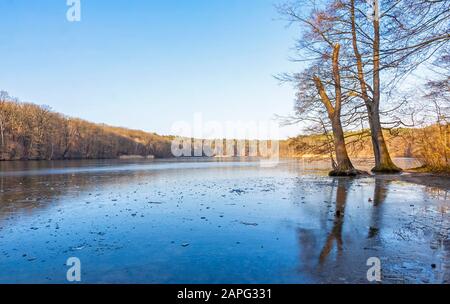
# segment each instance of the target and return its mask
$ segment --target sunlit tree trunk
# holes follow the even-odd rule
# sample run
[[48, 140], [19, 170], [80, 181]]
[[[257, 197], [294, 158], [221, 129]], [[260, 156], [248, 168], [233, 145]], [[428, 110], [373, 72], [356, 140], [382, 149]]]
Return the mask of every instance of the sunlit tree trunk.
[[331, 176], [352, 176], [361, 173], [355, 169], [349, 157], [346, 147], [344, 133], [341, 120], [342, 96], [341, 81], [340, 77], [339, 60], [340, 44], [335, 44], [333, 48], [332, 62], [333, 70], [333, 76], [335, 92], [335, 104], [333, 105], [320, 78], [317, 76], [314, 77], [314, 81], [322, 102], [327, 110], [328, 116], [332, 125], [334, 146], [336, 157], [336, 165], [333, 171], [329, 172]]
[[344, 134], [341, 122], [340, 117], [335, 117], [332, 121], [332, 126], [334, 138], [334, 145], [336, 153], [336, 161], [337, 165], [333, 172], [330, 173], [333, 175], [348, 174], [355, 170], [355, 169], [350, 159], [346, 148]]
[[370, 124], [372, 132], [372, 140], [374, 148], [375, 159], [376, 167], [371, 171], [378, 172], [397, 172], [401, 171], [393, 162], [390, 156], [385, 139], [383, 135], [380, 119], [380, 114], [379, 110], [380, 106], [380, 96], [381, 92], [380, 83], [380, 43], [379, 0], [374, 0], [374, 14], [373, 23], [374, 31], [373, 54], [373, 98], [372, 105], [368, 107]]
[[371, 131], [371, 137], [373, 149], [375, 160], [375, 166], [372, 170], [373, 172], [388, 173], [394, 173], [402, 171], [393, 163], [383, 134], [383, 133], [380, 121], [379, 106], [372, 104], [366, 104], [368, 113], [369, 120], [369, 124]]
[[355, 0], [351, 0], [351, 13], [352, 39], [353, 47], [355, 55], [359, 81], [361, 89], [361, 96], [365, 103], [367, 110], [372, 142], [375, 161], [375, 166], [371, 171], [378, 172], [392, 173], [402, 171], [393, 162], [390, 156], [388, 148], [385, 139], [383, 135], [380, 117], [380, 101], [381, 97], [380, 76], [380, 45], [379, 0], [373, 0], [373, 25], [374, 33], [372, 49], [373, 49], [373, 68], [372, 75], [373, 79], [372, 98], [369, 97], [368, 90], [368, 86], [365, 79], [362, 58], [358, 48], [358, 44], [355, 15]]

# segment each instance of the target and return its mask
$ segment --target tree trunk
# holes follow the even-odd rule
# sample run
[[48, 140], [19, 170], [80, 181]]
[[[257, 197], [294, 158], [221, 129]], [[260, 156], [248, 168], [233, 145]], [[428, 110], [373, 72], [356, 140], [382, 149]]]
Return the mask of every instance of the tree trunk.
[[379, 112], [379, 108], [381, 96], [380, 79], [380, 25], [379, 20], [380, 16], [379, 11], [379, 0], [374, 0], [374, 15], [373, 24], [374, 30], [373, 53], [373, 100], [371, 105], [367, 107], [369, 114], [369, 122], [371, 130], [371, 134], [375, 159], [375, 167], [371, 170], [374, 172], [393, 173], [397, 173], [402, 170], [396, 166], [391, 159], [382, 131]]
[[336, 166], [333, 171], [328, 174], [331, 176], [354, 176], [358, 175], [363, 174], [363, 172], [355, 169], [349, 157], [346, 147], [344, 134], [340, 118], [341, 117], [337, 116], [332, 119], [332, 127], [333, 131], [334, 143], [336, 158]]
[[322, 102], [327, 110], [328, 116], [332, 124], [333, 134], [333, 138], [337, 164], [329, 174], [331, 176], [354, 176], [364, 174], [364, 172], [355, 169], [348, 155], [345, 143], [345, 139], [341, 121], [342, 95], [339, 62], [340, 45], [336, 43], [333, 47], [333, 54], [332, 59], [334, 87], [335, 91], [335, 105], [333, 106], [320, 78], [316, 76], [314, 77], [314, 81]]
[[379, 109], [381, 97], [380, 62], [380, 27], [379, 0], [373, 0], [374, 11], [373, 14], [373, 22], [374, 36], [372, 48], [373, 50], [373, 69], [372, 73], [373, 85], [373, 95], [371, 99], [368, 94], [368, 86], [366, 82], [361, 53], [359, 52], [358, 45], [356, 23], [355, 18], [355, 1], [351, 0], [350, 5], [352, 36], [352, 44], [356, 60], [356, 63], [361, 90], [361, 96], [366, 106], [368, 114], [375, 162], [375, 166], [371, 171], [382, 173], [397, 173], [403, 171], [392, 162], [382, 131]]
[[382, 130], [379, 114], [379, 108], [371, 105], [367, 105], [370, 129], [371, 129], [371, 138], [373, 147], [373, 151], [375, 159], [375, 166], [372, 170], [372, 172], [379, 173], [398, 173], [403, 171], [395, 165], [392, 160], [390, 156], [384, 136]]

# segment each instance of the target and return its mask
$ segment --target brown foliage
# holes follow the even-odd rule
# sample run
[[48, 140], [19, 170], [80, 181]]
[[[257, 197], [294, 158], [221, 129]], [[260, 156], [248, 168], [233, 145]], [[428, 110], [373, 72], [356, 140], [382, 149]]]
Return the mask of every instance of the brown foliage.
[[41, 160], [64, 159], [98, 159], [117, 158], [123, 155], [136, 155], [145, 156], [152, 155], [156, 157], [170, 157], [170, 139], [154, 134], [96, 124], [79, 119], [67, 117], [61, 114], [52, 112], [49, 107], [26, 103], [22, 103], [9, 96], [6, 92], [1, 92], [0, 97], [0, 160]]
[[[400, 128], [384, 132], [387, 144], [393, 157], [400, 157], [415, 158], [419, 160], [427, 171], [450, 171], [450, 125], [446, 123], [435, 124], [422, 128]], [[330, 153], [330, 139], [324, 135], [309, 135], [289, 139], [285, 144], [289, 147], [289, 155], [282, 156], [308, 157], [327, 157]], [[346, 134], [348, 141], [347, 147], [351, 158], [369, 158], [373, 157], [372, 147], [370, 143], [370, 139], [368, 130], [365, 134], [359, 134], [350, 132]]]
[[417, 141], [418, 145], [417, 156], [421, 161], [424, 167], [432, 171], [450, 171], [450, 132], [448, 124], [443, 125], [438, 124], [422, 129], [418, 132]]

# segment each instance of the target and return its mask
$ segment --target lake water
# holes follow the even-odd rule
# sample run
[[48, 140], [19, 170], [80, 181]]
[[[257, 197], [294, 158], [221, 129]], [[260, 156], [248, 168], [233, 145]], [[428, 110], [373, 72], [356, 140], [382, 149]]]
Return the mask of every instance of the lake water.
[[367, 260], [372, 257], [380, 259], [383, 283], [448, 283], [450, 278], [450, 203], [444, 191], [423, 186], [373, 177], [354, 179], [328, 177], [322, 166], [315, 166], [296, 160], [283, 160], [275, 167], [262, 167], [258, 161], [101, 161], [13, 162], [0, 164], [0, 283], [66, 283], [67, 259], [74, 256], [81, 260], [82, 283], [367, 283]]

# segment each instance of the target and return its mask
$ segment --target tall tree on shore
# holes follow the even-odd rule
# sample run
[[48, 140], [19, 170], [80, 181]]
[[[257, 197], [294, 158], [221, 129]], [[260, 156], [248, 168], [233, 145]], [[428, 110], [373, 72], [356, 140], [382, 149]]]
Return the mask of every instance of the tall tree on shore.
[[[364, 67], [369, 64], [363, 62], [363, 57], [359, 50], [359, 43], [357, 29], [357, 24], [355, 10], [355, 0], [350, 0], [350, 7], [352, 43], [357, 70], [357, 75], [360, 85], [361, 98], [363, 99], [367, 109], [369, 126], [371, 130], [371, 136], [375, 160], [375, 166], [371, 171], [378, 172], [385, 172], [390, 173], [402, 171], [393, 162], [390, 156], [386, 142], [383, 133], [380, 116], [381, 89], [380, 68], [380, 41], [379, 4], [378, 0], [373, 0], [373, 13], [372, 17], [373, 31], [373, 37], [366, 37], [371, 42], [370, 46], [372, 50], [372, 55], [371, 62], [372, 86], [366, 81], [366, 77]], [[369, 89], [372, 94], [372, 96], [369, 95]]]
[[335, 97], [334, 107], [332, 102], [325, 89], [321, 79], [316, 75], [314, 75], [313, 79], [319, 95], [327, 111], [332, 127], [336, 158], [337, 165], [329, 175], [355, 175], [358, 173], [355, 169], [349, 157], [345, 144], [344, 131], [342, 125], [341, 117], [343, 96], [342, 97], [341, 79], [339, 61], [340, 45], [336, 43], [333, 47], [332, 60], [332, 78], [334, 83]]
[[313, 114], [320, 123], [327, 119], [332, 131], [332, 138], [336, 160], [330, 175], [335, 176], [353, 176], [363, 173], [354, 168], [346, 148], [343, 121], [347, 126], [355, 119], [355, 115], [348, 115], [346, 108], [350, 108], [351, 113], [355, 108], [353, 93], [354, 81], [348, 75], [346, 66], [341, 64], [341, 44], [333, 39], [341, 32], [340, 18], [335, 14], [333, 9], [313, 9], [307, 14], [301, 12], [291, 5], [280, 6], [281, 13], [291, 22], [299, 22], [305, 28], [302, 39], [298, 41], [297, 50], [302, 58], [310, 58], [310, 64], [303, 72], [290, 75], [284, 75], [281, 79], [294, 82], [298, 90], [297, 96], [296, 111], [298, 117], [309, 120], [314, 121], [309, 115]]
[[[400, 121], [382, 121], [388, 119], [386, 105], [394, 102], [394, 111], [402, 106], [404, 99], [391, 99], [391, 94], [406, 77], [422, 63], [427, 61], [441, 48], [447, 44], [450, 38], [449, 24], [450, 20], [450, 1], [438, 0], [342, 0], [314, 1], [298, 0], [282, 6], [288, 13], [291, 22], [301, 22], [303, 28], [310, 29], [326, 42], [331, 41], [342, 45], [341, 65], [346, 74], [345, 81], [357, 83], [357, 88], [352, 86], [353, 94], [363, 101], [366, 113], [365, 122], [370, 129], [375, 162], [374, 172], [382, 172], [393, 173], [402, 171], [392, 161], [383, 132], [388, 126], [404, 124]], [[317, 46], [317, 39], [307, 39], [296, 44], [302, 47], [301, 61], [312, 62], [315, 56], [321, 58], [322, 54]], [[304, 10], [309, 6], [313, 12], [326, 12], [318, 17], [330, 16], [328, 24], [316, 26], [313, 19], [304, 18]]]
[[366, 105], [368, 116], [368, 120], [371, 130], [376, 165], [373, 171], [378, 172], [396, 172], [400, 171], [392, 162], [383, 134], [383, 129], [380, 114], [380, 109], [383, 90], [390, 92], [407, 76], [421, 64], [428, 61], [439, 49], [447, 44], [450, 38], [449, 24], [450, 20], [450, 2], [439, 0], [435, 1], [425, 0], [398, 0], [394, 1], [382, 0], [352, 0], [348, 1], [340, 0], [344, 9], [349, 11], [353, 48], [356, 67], [356, 74], [360, 84], [360, 95]]

